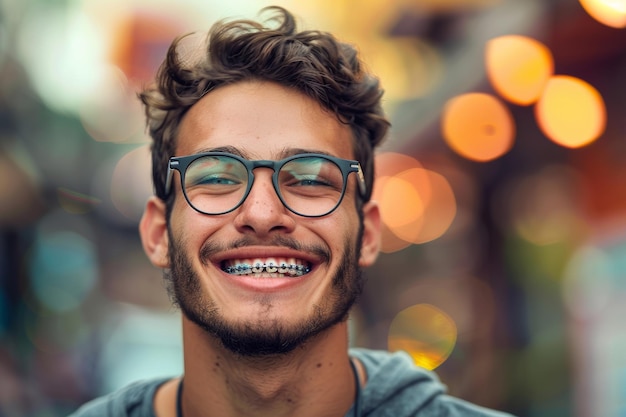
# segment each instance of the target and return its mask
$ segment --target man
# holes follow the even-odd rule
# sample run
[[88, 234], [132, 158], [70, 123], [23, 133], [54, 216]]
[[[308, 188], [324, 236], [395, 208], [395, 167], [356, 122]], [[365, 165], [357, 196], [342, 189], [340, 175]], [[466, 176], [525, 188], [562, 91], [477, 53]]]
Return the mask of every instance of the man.
[[360, 269], [373, 263], [379, 251], [380, 215], [378, 206], [370, 199], [373, 182], [373, 150], [386, 134], [389, 125], [380, 108], [381, 91], [377, 80], [363, 71], [354, 49], [325, 33], [313, 31], [297, 32], [292, 14], [275, 7], [271, 27], [248, 21], [215, 24], [205, 47], [183, 53], [185, 37], [174, 42], [157, 77], [156, 86], [141, 93], [154, 143], [152, 151], [156, 196], [149, 200], [139, 227], [143, 245], [152, 264], [164, 269], [172, 298], [183, 312], [184, 377], [142, 382], [82, 407], [74, 416], [234, 417], [239, 416], [494, 416], [501, 415], [446, 396], [433, 375], [412, 365], [408, 355], [348, 348], [346, 316], [363, 287]]

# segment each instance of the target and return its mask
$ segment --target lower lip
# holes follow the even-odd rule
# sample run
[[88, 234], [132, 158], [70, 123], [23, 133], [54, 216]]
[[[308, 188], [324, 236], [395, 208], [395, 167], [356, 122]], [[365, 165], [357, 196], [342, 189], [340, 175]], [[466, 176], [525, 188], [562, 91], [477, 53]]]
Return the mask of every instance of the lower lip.
[[258, 292], [274, 292], [287, 290], [302, 284], [311, 273], [311, 271], [304, 275], [297, 277], [257, 277], [236, 275], [232, 275], [222, 271], [222, 274], [231, 282], [244, 290]]

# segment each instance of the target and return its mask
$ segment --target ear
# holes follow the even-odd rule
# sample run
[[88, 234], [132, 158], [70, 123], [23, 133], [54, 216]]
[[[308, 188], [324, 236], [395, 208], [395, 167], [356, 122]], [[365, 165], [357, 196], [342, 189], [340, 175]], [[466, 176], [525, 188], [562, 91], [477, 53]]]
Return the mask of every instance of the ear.
[[167, 227], [165, 202], [155, 196], [151, 196], [147, 203], [139, 226], [139, 230], [144, 250], [152, 264], [160, 268], [169, 268], [169, 259], [168, 255], [169, 241]]
[[377, 202], [373, 201], [368, 201], [363, 207], [363, 231], [361, 247], [361, 253], [358, 266], [365, 267], [371, 266], [375, 261], [379, 253], [381, 244], [381, 219], [380, 210]]

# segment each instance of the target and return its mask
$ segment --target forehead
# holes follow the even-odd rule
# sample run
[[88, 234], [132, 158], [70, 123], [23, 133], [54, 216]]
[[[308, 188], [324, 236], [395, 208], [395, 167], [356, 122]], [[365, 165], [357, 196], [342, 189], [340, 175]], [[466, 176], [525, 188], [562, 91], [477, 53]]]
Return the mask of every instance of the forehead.
[[236, 148], [249, 159], [277, 159], [283, 154], [291, 149], [305, 149], [313, 152], [317, 151], [348, 159], [353, 159], [352, 133], [348, 125], [340, 122], [334, 114], [324, 109], [314, 100], [298, 91], [270, 82], [248, 81], [220, 87], [209, 93], [194, 105], [182, 119], [177, 139], [176, 155], [180, 156], [228, 146]]

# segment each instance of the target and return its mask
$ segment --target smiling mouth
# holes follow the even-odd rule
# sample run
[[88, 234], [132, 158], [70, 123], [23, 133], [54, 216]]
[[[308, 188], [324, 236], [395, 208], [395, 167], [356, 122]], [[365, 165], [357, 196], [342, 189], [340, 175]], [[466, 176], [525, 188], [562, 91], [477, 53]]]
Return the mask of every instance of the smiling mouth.
[[286, 277], [301, 277], [311, 271], [311, 265], [307, 262], [299, 259], [291, 258], [268, 258], [266, 259], [235, 259], [222, 262], [221, 269], [228, 274], [239, 276], [247, 276], [263, 278]]

